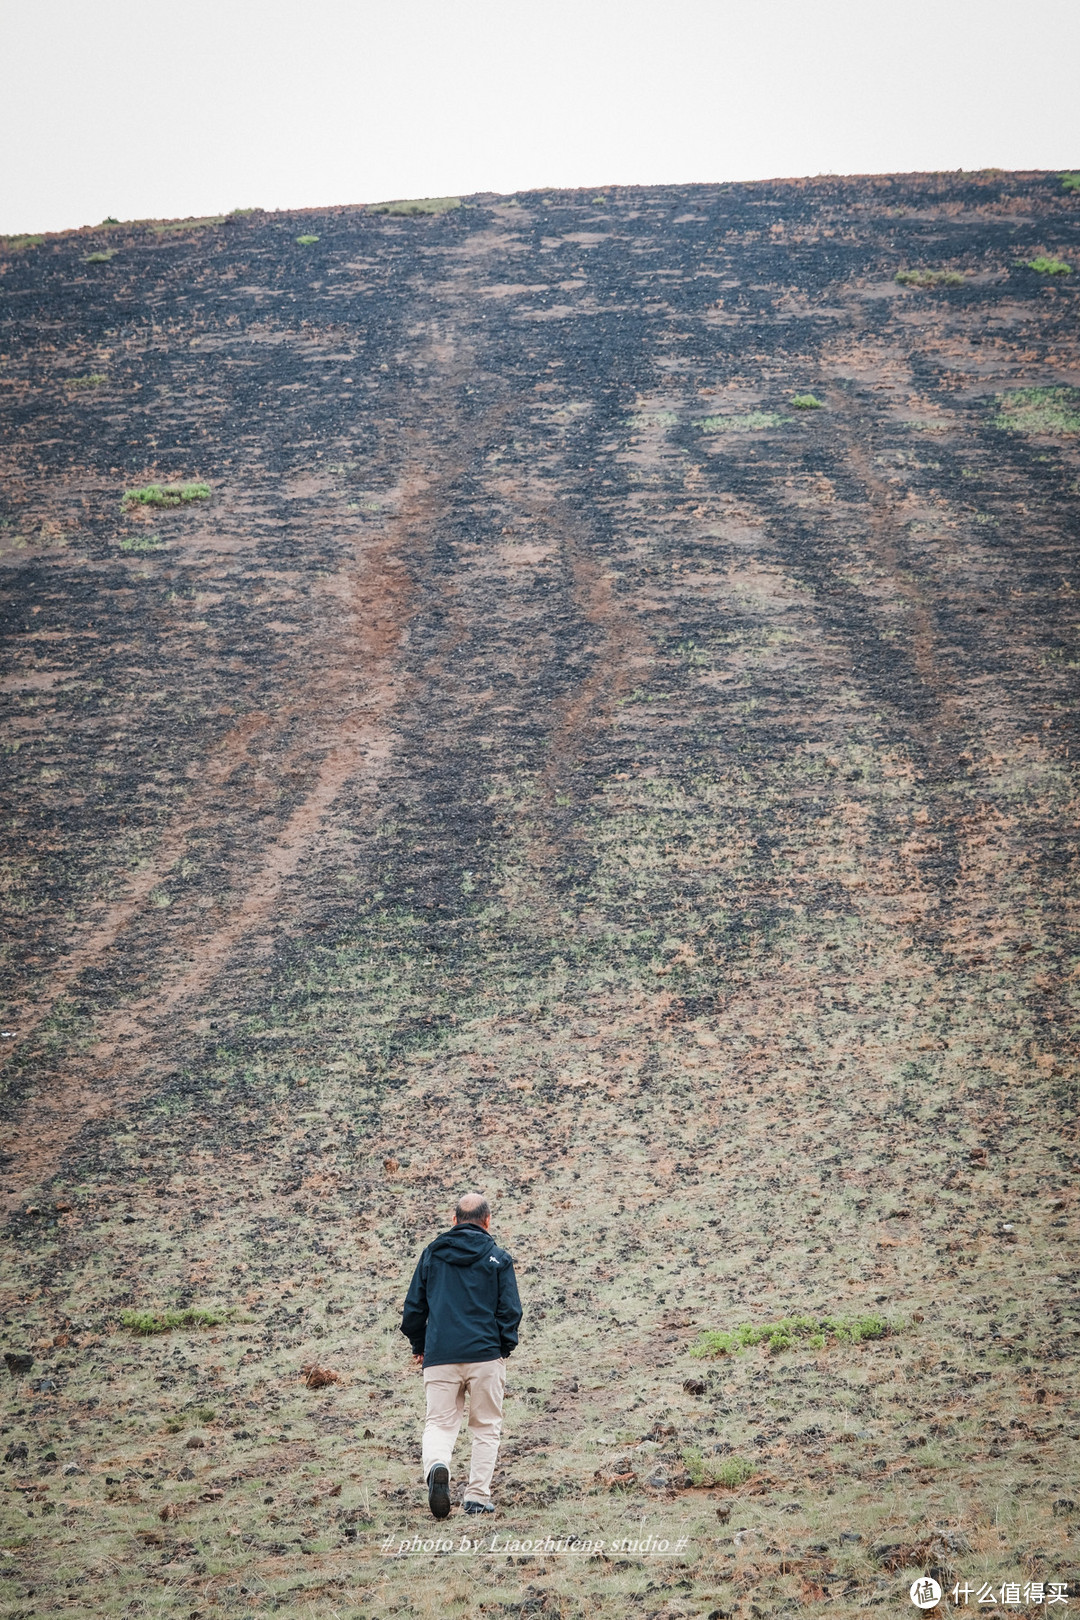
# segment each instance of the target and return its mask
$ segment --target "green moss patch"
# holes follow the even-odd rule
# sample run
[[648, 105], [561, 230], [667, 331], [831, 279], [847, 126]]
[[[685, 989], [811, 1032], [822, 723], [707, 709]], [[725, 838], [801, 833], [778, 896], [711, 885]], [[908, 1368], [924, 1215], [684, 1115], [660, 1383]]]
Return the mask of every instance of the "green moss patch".
[[1063, 172], [1059, 177], [1061, 181], [1063, 190], [1068, 191], [1080, 191], [1080, 172], [1073, 171], [1069, 172]]
[[441, 214], [462, 207], [460, 198], [453, 197], [404, 200], [387, 202], [371, 206], [369, 212], [382, 214], [409, 216]]
[[746, 1348], [763, 1344], [771, 1355], [798, 1345], [818, 1349], [831, 1342], [854, 1344], [884, 1337], [890, 1330], [887, 1320], [880, 1316], [868, 1315], [859, 1317], [803, 1316], [786, 1318], [767, 1324], [744, 1323], [731, 1330], [705, 1330], [690, 1352], [698, 1358], [735, 1354]]
[[916, 269], [903, 269], [896, 272], [895, 279], [897, 283], [922, 289], [930, 289], [942, 287], [957, 287], [965, 284], [965, 277], [959, 272], [948, 270]]
[[775, 412], [765, 411], [754, 411], [739, 415], [712, 416], [701, 419], [697, 424], [700, 430], [707, 433], [723, 432], [727, 431], [748, 432], [774, 428], [792, 419]]
[[119, 543], [122, 551], [130, 553], [147, 553], [162, 549], [164, 543], [158, 534], [151, 535], [138, 535], [122, 538]]
[[1071, 434], [1080, 432], [1080, 390], [1068, 387], [1021, 388], [997, 396], [998, 413], [993, 419], [993, 426], [1014, 432], [1028, 434]]
[[13, 235], [0, 239], [0, 247], [9, 252], [21, 252], [42, 245], [44, 237], [40, 235]]
[[126, 491], [122, 498], [122, 506], [176, 507], [198, 500], [209, 499], [211, 488], [206, 483], [190, 483], [172, 486], [152, 485]]
[[1022, 267], [1036, 272], [1040, 274], [1055, 275], [1068, 275], [1072, 273], [1072, 266], [1063, 260], [1046, 256], [1039, 256], [1029, 261], [1024, 261]]
[[186, 1327], [211, 1327], [219, 1325], [227, 1320], [227, 1313], [219, 1310], [200, 1308], [186, 1308], [182, 1310], [166, 1310], [158, 1312], [147, 1310], [128, 1310], [121, 1314], [121, 1325], [139, 1336], [151, 1336]]
[[85, 257], [84, 262], [88, 264], [100, 264], [107, 263], [115, 257], [118, 250], [114, 249], [108, 249], [93, 252]]
[[105, 385], [108, 380], [105, 374], [93, 373], [65, 379], [65, 386], [81, 389], [91, 389]]
[[296, 237], [297, 245], [308, 246], [316, 244], [319, 240], [319, 236], [315, 234], [306, 234]]
[[218, 215], [172, 221], [154, 222], [150, 228], [157, 234], [167, 234], [205, 228], [220, 225], [225, 221], [227, 215]]

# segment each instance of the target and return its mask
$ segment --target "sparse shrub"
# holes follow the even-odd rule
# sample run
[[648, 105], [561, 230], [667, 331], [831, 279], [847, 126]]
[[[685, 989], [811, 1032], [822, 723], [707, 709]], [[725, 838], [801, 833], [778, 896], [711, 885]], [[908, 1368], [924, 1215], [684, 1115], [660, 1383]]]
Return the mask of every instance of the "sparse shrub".
[[801, 410], [814, 410], [824, 408], [824, 403], [811, 393], [794, 395], [790, 401], [790, 407]]
[[84, 262], [88, 264], [100, 264], [109, 262], [117, 253], [117, 249], [107, 249], [93, 252], [85, 257]]
[[428, 198], [387, 202], [371, 206], [369, 212], [381, 214], [413, 216], [441, 214], [461, 207], [461, 200], [455, 196], [442, 198]]
[[837, 1342], [854, 1344], [883, 1337], [891, 1330], [884, 1317], [870, 1315], [850, 1318], [804, 1316], [787, 1318], [768, 1324], [742, 1324], [731, 1330], [705, 1330], [690, 1352], [698, 1358], [735, 1354], [748, 1347], [764, 1344], [769, 1354], [775, 1354], [799, 1344], [816, 1349], [823, 1348], [831, 1338]]
[[211, 493], [210, 487], [203, 483], [192, 483], [174, 486], [150, 485], [143, 488], [126, 491], [122, 498], [122, 506], [144, 505], [154, 507], [176, 507], [190, 502], [209, 498]]
[[998, 413], [993, 419], [993, 426], [1015, 432], [1030, 434], [1071, 434], [1080, 432], [1080, 389], [1060, 386], [1056, 387], [1016, 389], [997, 397]]
[[306, 246], [313, 245], [319, 241], [319, 236], [315, 234], [306, 234], [296, 237], [296, 244]]
[[130, 553], [143, 553], [152, 552], [162, 548], [163, 542], [158, 534], [138, 535], [122, 538], [119, 543], [122, 551]]
[[712, 1470], [707, 1468], [700, 1448], [692, 1447], [682, 1451], [682, 1462], [693, 1486], [700, 1487], [712, 1482], [715, 1476]]
[[119, 220], [112, 216], [107, 216], [101, 223], [107, 226], [120, 224]]
[[1065, 191], [1076, 191], [1080, 192], [1080, 172], [1065, 172], [1060, 175], [1062, 186]]
[[1029, 261], [1024, 261], [1021, 267], [1029, 269], [1040, 274], [1057, 275], [1067, 275], [1072, 273], [1072, 265], [1060, 259], [1043, 256], [1038, 256]]
[[713, 1478], [716, 1484], [732, 1489], [736, 1488], [745, 1483], [755, 1472], [753, 1465], [745, 1459], [738, 1456], [731, 1456], [724, 1459], [713, 1471]]
[[895, 279], [898, 284], [924, 289], [943, 287], [957, 287], [965, 284], [965, 276], [959, 272], [948, 270], [914, 269], [903, 269], [896, 272]]
[[104, 385], [108, 380], [105, 374], [94, 373], [65, 379], [66, 386], [76, 388], [94, 388]]
[[44, 237], [40, 235], [15, 235], [2, 238], [2, 245], [8, 252], [21, 252], [42, 245]]
[[131, 1310], [121, 1313], [121, 1325], [140, 1336], [151, 1336], [184, 1327], [210, 1327], [218, 1325], [226, 1320], [226, 1313], [218, 1310], [201, 1308], [186, 1308], [182, 1310], [166, 1310], [158, 1312], [147, 1310]]

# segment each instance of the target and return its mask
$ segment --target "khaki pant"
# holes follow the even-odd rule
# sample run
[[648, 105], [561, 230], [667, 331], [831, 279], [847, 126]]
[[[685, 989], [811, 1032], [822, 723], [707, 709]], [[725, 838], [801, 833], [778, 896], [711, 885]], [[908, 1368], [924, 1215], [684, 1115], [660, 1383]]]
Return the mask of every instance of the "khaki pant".
[[468, 1426], [472, 1442], [469, 1482], [464, 1499], [489, 1503], [502, 1426], [502, 1410], [506, 1373], [505, 1359], [438, 1365], [425, 1368], [426, 1421], [423, 1436], [422, 1455], [425, 1482], [433, 1465], [442, 1464], [450, 1471], [453, 1448], [463, 1419], [466, 1392], [469, 1398]]

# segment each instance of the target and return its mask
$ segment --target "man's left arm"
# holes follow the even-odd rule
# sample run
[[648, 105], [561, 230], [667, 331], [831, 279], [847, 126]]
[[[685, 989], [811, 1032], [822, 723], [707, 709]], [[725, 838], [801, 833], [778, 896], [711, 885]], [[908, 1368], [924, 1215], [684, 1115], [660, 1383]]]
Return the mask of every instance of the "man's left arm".
[[518, 1343], [518, 1329], [522, 1316], [522, 1311], [512, 1259], [508, 1256], [505, 1264], [500, 1266], [498, 1272], [498, 1299], [495, 1315], [500, 1338], [501, 1353], [504, 1358], [509, 1356]]

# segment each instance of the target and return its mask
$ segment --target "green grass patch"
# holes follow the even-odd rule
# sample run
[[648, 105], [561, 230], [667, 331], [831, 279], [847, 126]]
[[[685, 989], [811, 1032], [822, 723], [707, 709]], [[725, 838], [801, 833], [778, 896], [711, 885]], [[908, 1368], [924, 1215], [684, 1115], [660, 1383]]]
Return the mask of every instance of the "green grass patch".
[[884, 1337], [890, 1330], [888, 1321], [881, 1316], [869, 1315], [859, 1317], [803, 1316], [787, 1318], [768, 1324], [742, 1324], [731, 1330], [705, 1330], [691, 1349], [691, 1354], [700, 1358], [739, 1353], [743, 1349], [763, 1344], [771, 1355], [799, 1345], [818, 1350], [830, 1342], [853, 1344]]
[[94, 373], [64, 379], [66, 386], [80, 389], [95, 388], [105, 385], [108, 380], [105, 374]]
[[903, 269], [896, 272], [894, 280], [899, 284], [924, 289], [961, 286], [965, 284], [965, 277], [959, 272], [948, 270], [914, 269]]
[[133, 1310], [122, 1312], [120, 1325], [140, 1336], [150, 1336], [186, 1327], [211, 1327], [219, 1325], [227, 1319], [227, 1312], [202, 1308], [186, 1308], [182, 1310], [167, 1310], [158, 1312], [147, 1310]]
[[993, 419], [993, 426], [1014, 432], [1028, 434], [1071, 434], [1080, 432], [1080, 389], [1060, 386], [1054, 387], [1017, 389], [997, 396], [998, 412]]
[[84, 257], [84, 262], [88, 264], [100, 264], [110, 262], [116, 255], [118, 249], [107, 249], [94, 252]]
[[121, 539], [119, 543], [122, 551], [129, 553], [145, 553], [152, 552], [162, 549], [164, 543], [158, 534], [146, 535], [129, 536]]
[[800, 410], [814, 410], [824, 408], [824, 403], [812, 393], [794, 395], [789, 402], [791, 407]]
[[756, 1471], [753, 1465], [745, 1459], [736, 1455], [725, 1458], [716, 1468], [711, 1471], [713, 1482], [730, 1489], [737, 1488], [746, 1482]]
[[454, 197], [427, 198], [386, 202], [371, 206], [369, 211], [373, 213], [404, 216], [433, 215], [449, 212], [462, 206], [460, 198]]
[[164, 1427], [169, 1434], [176, 1434], [181, 1432], [190, 1424], [201, 1426], [211, 1423], [216, 1415], [215, 1408], [208, 1406], [199, 1406], [177, 1413], [170, 1414], [164, 1421]]
[[1059, 177], [1062, 183], [1062, 189], [1068, 192], [1075, 191], [1080, 192], [1080, 172], [1062, 172]]
[[712, 416], [701, 419], [696, 425], [702, 431], [708, 433], [728, 431], [748, 432], [774, 428], [792, 419], [775, 412], [756, 411], [740, 415]]
[[211, 493], [210, 487], [204, 483], [189, 483], [175, 486], [152, 485], [126, 491], [123, 495], [121, 505], [127, 507], [140, 505], [144, 506], [170, 508], [177, 507], [194, 501], [208, 499]]
[[313, 245], [319, 241], [319, 236], [314, 234], [305, 234], [299, 236], [295, 239], [298, 245], [308, 246]]
[[1055, 275], [1067, 275], [1072, 273], [1072, 266], [1063, 260], [1046, 256], [1039, 256], [1029, 261], [1023, 261], [1021, 267], [1029, 269], [1040, 274]]
[[9, 252], [21, 252], [42, 245], [45, 238], [41, 235], [13, 235], [0, 239], [0, 245]]
[[227, 215], [218, 215], [172, 221], [153, 222], [150, 227], [155, 234], [166, 234], [206, 228], [223, 224]]

